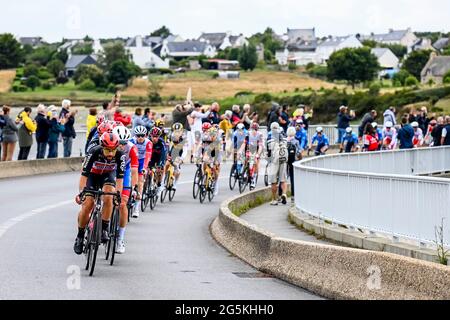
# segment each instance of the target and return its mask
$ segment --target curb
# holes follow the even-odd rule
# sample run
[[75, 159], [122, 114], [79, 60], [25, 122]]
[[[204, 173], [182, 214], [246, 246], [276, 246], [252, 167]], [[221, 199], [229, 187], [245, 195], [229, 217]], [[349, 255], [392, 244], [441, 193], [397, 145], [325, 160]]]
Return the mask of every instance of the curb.
[[264, 231], [235, 216], [230, 208], [236, 208], [243, 204], [250, 206], [257, 197], [270, 197], [270, 188], [257, 190], [241, 196], [237, 196], [222, 203], [220, 207], [219, 216], [213, 221], [210, 230], [215, 240], [233, 254], [257, 269], [327, 298], [334, 299], [369, 300], [378, 299], [383, 300], [450, 299], [450, 268], [441, 265], [383, 252], [378, 252], [291, 240], [276, 237], [272, 234]]
[[52, 174], [56, 173], [80, 171], [84, 157], [75, 157], [73, 158], [43, 159], [41, 160], [16, 161], [6, 162], [0, 162], [0, 179], [46, 174]]

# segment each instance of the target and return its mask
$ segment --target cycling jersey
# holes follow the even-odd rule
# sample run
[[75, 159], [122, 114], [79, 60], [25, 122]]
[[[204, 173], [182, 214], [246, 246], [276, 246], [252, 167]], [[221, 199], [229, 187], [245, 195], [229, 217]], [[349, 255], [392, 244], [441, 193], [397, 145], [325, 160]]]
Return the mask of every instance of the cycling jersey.
[[87, 144], [86, 151], [86, 155], [92, 151], [95, 147], [100, 146], [100, 137], [97, 131], [93, 134], [91, 141]]
[[314, 144], [316, 142], [319, 144], [317, 145], [329, 146], [329, 142], [328, 137], [324, 134], [323, 133], [320, 137], [317, 133], [313, 136], [312, 140], [312, 144]]
[[390, 128], [389, 130], [385, 128], [383, 131], [383, 142], [384, 144], [388, 144], [390, 149], [394, 149], [396, 147], [397, 141], [397, 130], [394, 128]]
[[303, 128], [299, 129], [301, 130], [297, 130], [295, 138], [299, 141], [300, 146], [301, 150], [305, 150], [307, 148], [308, 142], [307, 131]]
[[88, 177], [91, 175], [103, 175], [114, 174], [116, 179], [123, 179], [126, 165], [126, 155], [122, 152], [118, 150], [113, 158], [109, 160], [104, 156], [102, 147], [98, 146], [93, 149], [90, 154], [88, 154], [83, 164], [82, 172], [82, 176]]
[[247, 149], [254, 153], [262, 150], [263, 142], [263, 137], [261, 132], [251, 130], [245, 141], [247, 145]]
[[136, 137], [135, 137], [130, 140], [130, 142], [136, 146], [138, 155], [139, 164], [139, 168], [138, 170], [140, 175], [142, 175], [143, 170], [148, 167], [148, 165], [151, 159], [153, 150], [153, 144], [149, 139], [145, 139], [143, 143], [138, 143]]
[[165, 164], [167, 153], [167, 148], [166, 144], [162, 138], [159, 138], [157, 143], [153, 143], [153, 148], [150, 163], [150, 168], [152, 168], [156, 166], [163, 167]]
[[353, 147], [359, 143], [359, 141], [358, 137], [356, 133], [350, 133], [352, 134], [347, 134], [343, 136], [343, 140], [342, 142], [345, 146], [345, 151], [346, 153], [350, 153]]
[[364, 134], [364, 146], [366, 150], [371, 151], [377, 151], [379, 146], [377, 137], [370, 135], [366, 134], [365, 136]]
[[124, 176], [124, 180], [123, 187], [124, 187], [123, 194], [127, 196], [129, 196], [132, 185], [131, 184], [131, 178], [132, 172], [131, 174], [132, 169], [136, 169], [139, 167], [138, 152], [137, 148], [136, 147], [133, 143], [129, 141], [123, 148], [125, 149], [122, 151], [125, 155], [125, 160], [126, 164]]
[[418, 128], [417, 128], [414, 133], [414, 135], [413, 142], [414, 146], [419, 146], [423, 144], [423, 138], [424, 140], [422, 129]]
[[170, 137], [171, 144], [170, 153], [172, 159], [179, 157], [183, 160], [184, 160], [187, 154], [188, 150], [188, 143], [187, 136], [185, 133], [179, 134], [172, 133]]
[[239, 149], [244, 142], [245, 140], [248, 135], [248, 131], [245, 129], [242, 131], [236, 130], [233, 134], [233, 144], [235, 149]]
[[202, 157], [204, 155], [207, 150], [208, 152], [210, 157], [215, 159], [216, 161], [220, 163], [222, 159], [221, 144], [222, 137], [223, 133], [222, 130], [210, 130], [210, 131], [203, 133], [201, 138], [202, 144], [201, 153]]

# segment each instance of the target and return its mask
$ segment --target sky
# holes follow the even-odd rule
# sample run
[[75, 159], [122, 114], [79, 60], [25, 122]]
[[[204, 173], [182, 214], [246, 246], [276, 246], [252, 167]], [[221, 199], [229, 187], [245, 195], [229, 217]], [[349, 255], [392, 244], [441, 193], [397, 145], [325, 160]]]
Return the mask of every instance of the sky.
[[133, 0], [15, 0], [11, 1], [1, 0], [0, 23], [0, 33], [8, 32], [18, 36], [41, 36], [48, 42], [59, 41], [63, 38], [80, 38], [86, 35], [96, 38], [130, 37], [137, 35], [147, 35], [164, 24], [173, 32], [185, 38], [198, 38], [201, 32], [220, 32], [231, 31], [235, 34], [243, 33], [246, 37], [263, 30], [270, 25], [279, 35], [285, 33], [287, 28], [310, 28], [315, 27], [317, 36], [379, 33], [386, 32], [391, 28], [404, 29], [410, 27], [415, 31], [450, 31], [450, 0], [442, 0], [283, 0], [163, 0], [155, 1]]

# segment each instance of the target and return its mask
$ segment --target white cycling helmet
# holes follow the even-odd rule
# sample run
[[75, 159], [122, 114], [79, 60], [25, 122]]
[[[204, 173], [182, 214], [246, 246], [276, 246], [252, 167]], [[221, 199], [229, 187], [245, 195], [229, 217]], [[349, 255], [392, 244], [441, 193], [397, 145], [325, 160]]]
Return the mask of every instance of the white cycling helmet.
[[348, 134], [352, 133], [353, 129], [350, 127], [349, 126], [346, 130], [346, 131]]
[[287, 136], [290, 137], [294, 137], [296, 134], [296, 129], [293, 127], [289, 127], [287, 130]]
[[418, 122], [412, 122], [411, 125], [413, 128], [418, 128], [419, 126]]
[[273, 122], [270, 127], [272, 131], [277, 130], [281, 127], [280, 126], [279, 123], [275, 122]]
[[379, 125], [375, 122], [374, 122], [371, 124], [373, 128], [377, 128], [378, 126]]
[[129, 129], [125, 127], [120, 126], [113, 129], [113, 134], [116, 134], [121, 142], [128, 141], [131, 137], [131, 133]]
[[318, 127], [316, 130], [317, 133], [322, 133], [323, 132], [323, 128], [322, 127]]
[[385, 125], [386, 128], [392, 128], [393, 127], [393, 123], [391, 121], [387, 121]]
[[237, 125], [237, 130], [240, 130], [241, 131], [245, 129], [245, 128], [244, 124], [241, 123]]
[[137, 135], [145, 135], [147, 134], [147, 130], [146, 127], [142, 126], [137, 126], [134, 130], [134, 134]]

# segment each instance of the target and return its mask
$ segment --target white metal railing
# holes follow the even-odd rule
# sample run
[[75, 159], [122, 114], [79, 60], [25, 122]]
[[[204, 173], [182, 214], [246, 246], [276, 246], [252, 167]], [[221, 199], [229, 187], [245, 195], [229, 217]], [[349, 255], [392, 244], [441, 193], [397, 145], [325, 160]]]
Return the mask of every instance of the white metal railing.
[[[418, 176], [428, 174], [446, 172], [450, 170], [450, 147], [440, 147], [380, 152], [332, 155], [310, 159], [295, 163], [295, 199], [297, 208], [314, 216], [354, 228], [359, 228], [369, 232], [387, 234], [396, 239], [400, 238], [416, 241], [422, 244], [429, 244], [435, 242], [435, 228], [441, 224], [444, 217], [444, 228], [449, 234], [450, 210], [450, 179]], [[444, 237], [445, 244], [450, 246], [449, 237]]]

